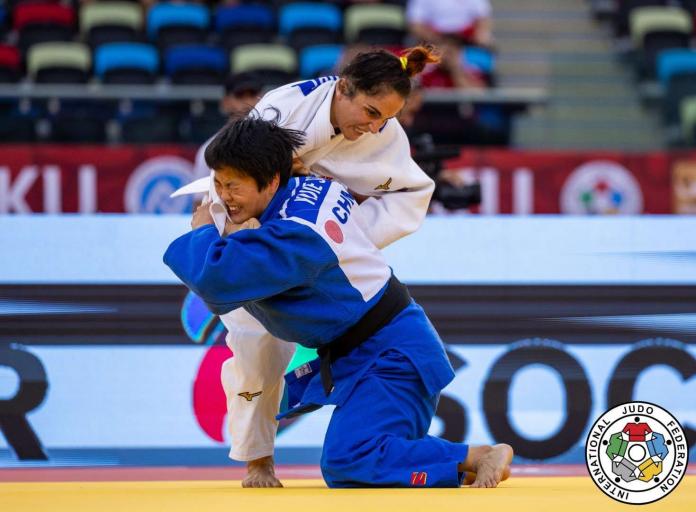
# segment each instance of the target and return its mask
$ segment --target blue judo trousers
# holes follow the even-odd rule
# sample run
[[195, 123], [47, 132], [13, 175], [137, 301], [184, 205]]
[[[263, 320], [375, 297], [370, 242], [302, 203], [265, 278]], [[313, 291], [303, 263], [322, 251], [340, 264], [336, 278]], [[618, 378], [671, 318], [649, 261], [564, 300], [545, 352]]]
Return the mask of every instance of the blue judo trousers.
[[321, 462], [322, 473], [328, 487], [409, 487], [416, 486], [439, 487], [456, 487], [461, 484], [462, 474], [457, 471], [457, 464], [466, 460], [468, 446], [426, 435], [436, 408], [438, 395], [429, 395], [411, 362], [397, 351], [389, 351], [382, 354], [357, 384], [350, 399], [342, 406], [338, 406], [333, 413], [326, 435]]
[[[172, 241], [164, 256], [165, 264], [218, 315], [242, 306], [278, 338], [312, 348], [327, 346], [359, 322], [384, 294], [392, 274], [382, 255], [361, 229], [360, 212], [350, 194], [340, 184], [314, 177], [299, 177], [280, 188], [262, 214], [260, 228], [239, 231], [227, 237], [220, 237], [214, 226], [207, 224]], [[457, 487], [463, 478], [457, 466], [466, 459], [469, 447], [427, 435], [440, 392], [455, 376], [441, 341], [421, 307], [412, 301], [394, 318], [349, 353], [330, 364], [334, 387], [328, 394], [321, 382], [318, 360], [306, 364], [287, 375], [291, 407], [278, 418], [309, 412], [329, 403], [336, 406], [326, 434], [321, 463], [323, 476], [330, 487]]]

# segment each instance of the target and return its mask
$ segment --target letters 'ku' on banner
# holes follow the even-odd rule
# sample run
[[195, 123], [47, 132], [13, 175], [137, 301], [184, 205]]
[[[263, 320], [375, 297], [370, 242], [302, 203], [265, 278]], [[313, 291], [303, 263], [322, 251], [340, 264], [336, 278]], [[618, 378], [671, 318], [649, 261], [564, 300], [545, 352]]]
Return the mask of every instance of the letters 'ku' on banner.
[[[453, 183], [481, 182], [482, 202], [473, 212], [484, 214], [557, 214], [637, 214], [696, 213], [696, 152], [660, 152], [644, 153], [543, 151], [537, 152], [500, 149], [477, 149], [464, 148], [460, 156], [445, 163], [445, 173]], [[193, 164], [196, 148], [192, 146], [162, 145], [142, 146], [116, 146], [6, 145], [0, 155], [0, 213], [183, 213], [191, 211], [192, 196], [169, 199], [169, 193], [196, 178]]]

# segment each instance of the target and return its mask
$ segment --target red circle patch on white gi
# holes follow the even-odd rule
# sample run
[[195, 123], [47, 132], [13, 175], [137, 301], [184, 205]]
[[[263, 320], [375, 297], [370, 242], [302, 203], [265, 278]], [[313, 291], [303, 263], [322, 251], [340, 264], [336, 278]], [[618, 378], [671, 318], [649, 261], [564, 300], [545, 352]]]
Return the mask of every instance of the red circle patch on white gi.
[[340, 227], [334, 220], [329, 220], [325, 222], [324, 228], [328, 236], [335, 242], [339, 244], [343, 242], [344, 238], [342, 231]]

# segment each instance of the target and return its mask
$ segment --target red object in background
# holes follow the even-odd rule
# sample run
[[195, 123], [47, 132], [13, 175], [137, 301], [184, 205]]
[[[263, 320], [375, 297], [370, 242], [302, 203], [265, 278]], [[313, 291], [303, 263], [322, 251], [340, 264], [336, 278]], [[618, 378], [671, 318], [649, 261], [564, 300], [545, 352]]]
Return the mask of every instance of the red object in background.
[[226, 345], [214, 345], [209, 348], [200, 364], [193, 388], [193, 408], [198, 423], [204, 432], [212, 439], [219, 442], [224, 442], [224, 433], [225, 417], [227, 413], [226, 400], [220, 377], [222, 364], [233, 355], [231, 351]]
[[[159, 211], [147, 203], [164, 203], [168, 193], [193, 180], [193, 163], [197, 147], [177, 145], [154, 145], [142, 146], [128, 145], [114, 146], [78, 145], [3, 145], [0, 154], [0, 213], [139, 213], [152, 213]], [[164, 210], [173, 213], [184, 213], [190, 209]], [[159, 197], [153, 199], [153, 193]]]
[[7, 44], [0, 44], [0, 67], [9, 68], [15, 70], [20, 70], [21, 58], [19, 50], [15, 47]]
[[[445, 163], [448, 171], [481, 181], [484, 201], [479, 209], [482, 214], [511, 213], [523, 214], [592, 213], [638, 213], [661, 214], [672, 213], [671, 197], [672, 193], [671, 170], [674, 161], [685, 156], [664, 152], [642, 153], [552, 151], [522, 151], [503, 149], [485, 149], [479, 150], [464, 148], [460, 156]], [[696, 159], [696, 155], [691, 154], [690, 159]]]
[[21, 30], [26, 26], [32, 24], [54, 24], [68, 26], [74, 25], [75, 21], [75, 12], [71, 7], [57, 3], [45, 2], [31, 2], [17, 5], [13, 12], [13, 16], [14, 22], [12, 27], [16, 30]]
[[[447, 162], [448, 170], [482, 182], [484, 202], [477, 211], [482, 214], [631, 213], [659, 214], [672, 212], [672, 169], [676, 163], [696, 162], [696, 152], [663, 152], [641, 153], [553, 151], [521, 151], [505, 149], [463, 149], [459, 157]], [[3, 145], [0, 154], [0, 213], [189, 213], [191, 196], [171, 200], [168, 195], [179, 187], [193, 180], [193, 161], [197, 147], [177, 145], [119, 146]]]

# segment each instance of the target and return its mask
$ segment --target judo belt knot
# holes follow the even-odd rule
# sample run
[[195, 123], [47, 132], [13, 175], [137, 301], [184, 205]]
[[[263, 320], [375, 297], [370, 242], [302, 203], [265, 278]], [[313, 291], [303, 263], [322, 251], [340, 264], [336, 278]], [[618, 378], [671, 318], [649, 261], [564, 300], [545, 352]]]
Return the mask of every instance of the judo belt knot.
[[387, 288], [377, 303], [357, 322], [342, 335], [328, 344], [321, 347], [317, 351], [320, 358], [320, 373], [323, 387], [327, 397], [331, 393], [334, 387], [331, 371], [331, 364], [338, 359], [347, 355], [389, 323], [410, 304], [411, 298], [407, 288], [393, 274], [388, 282]]

